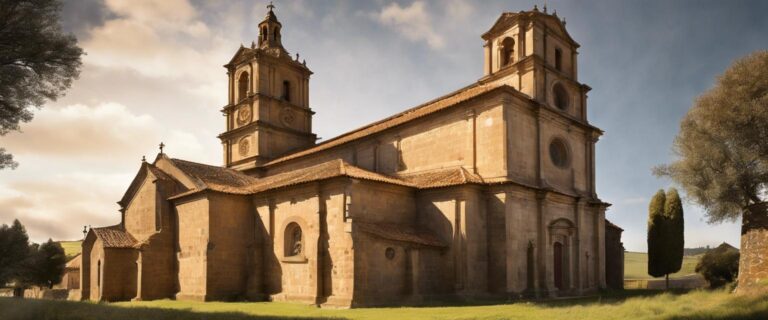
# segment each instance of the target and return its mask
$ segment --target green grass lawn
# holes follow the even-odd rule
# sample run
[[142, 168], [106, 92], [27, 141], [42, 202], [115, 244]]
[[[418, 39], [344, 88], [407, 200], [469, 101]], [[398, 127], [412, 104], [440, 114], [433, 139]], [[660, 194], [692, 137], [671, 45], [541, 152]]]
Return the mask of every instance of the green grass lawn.
[[69, 260], [78, 254], [80, 254], [82, 249], [81, 245], [82, 241], [59, 241], [60, 244], [63, 248], [67, 257], [67, 260]]
[[429, 307], [377, 308], [352, 309], [348, 310], [323, 309], [301, 304], [269, 302], [209, 302], [205, 303], [167, 300], [141, 302], [101, 303], [55, 301], [0, 298], [0, 319], [6, 320], [27, 319], [53, 319], [68, 320], [72, 319], [117, 320], [150, 319], [207, 319], [211, 320], [238, 319], [387, 319], [566, 319], [570, 320], [633, 319], [768, 319], [768, 296], [747, 297], [730, 294], [724, 291], [694, 291], [686, 293], [666, 293], [644, 290], [633, 290], [594, 297], [544, 302], [522, 302], [488, 305]]
[[[647, 274], [647, 253], [635, 252], [625, 252], [625, 268], [624, 279], [652, 279], [652, 277]], [[672, 274], [671, 273], [670, 278], [679, 278], [695, 274], [695, 267], [702, 255], [697, 255], [693, 256], [685, 256], [683, 259], [683, 263], [681, 269], [678, 273]]]

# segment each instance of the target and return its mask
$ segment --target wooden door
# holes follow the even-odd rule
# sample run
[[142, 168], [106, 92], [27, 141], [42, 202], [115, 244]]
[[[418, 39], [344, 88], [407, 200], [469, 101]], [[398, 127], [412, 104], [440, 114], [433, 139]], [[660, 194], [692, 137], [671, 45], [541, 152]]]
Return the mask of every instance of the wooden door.
[[555, 287], [560, 290], [564, 289], [563, 288], [563, 247], [561, 243], [555, 241], [553, 253], [554, 257], [554, 277]]

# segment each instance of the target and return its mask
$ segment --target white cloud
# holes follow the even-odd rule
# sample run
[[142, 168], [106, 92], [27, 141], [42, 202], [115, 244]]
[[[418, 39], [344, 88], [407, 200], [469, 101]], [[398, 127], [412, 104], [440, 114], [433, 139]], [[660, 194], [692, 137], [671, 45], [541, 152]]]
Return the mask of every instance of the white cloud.
[[59, 108], [51, 106], [43, 109], [36, 115], [35, 120], [23, 126], [21, 133], [13, 133], [0, 139], [8, 150], [22, 157], [29, 155], [48, 157], [86, 159], [101, 159], [105, 157], [126, 158], [134, 158], [146, 151], [147, 143], [158, 143], [163, 140], [184, 155], [190, 155], [205, 150], [194, 135], [187, 132], [167, 128], [148, 114], [134, 114], [125, 106], [115, 103], [104, 103], [94, 106], [79, 104], [71, 105]]
[[425, 3], [421, 1], [415, 1], [410, 6], [402, 7], [397, 3], [391, 3], [385, 7], [373, 17], [380, 23], [396, 31], [407, 39], [414, 42], [421, 41], [426, 41], [431, 48], [438, 49], [444, 47], [444, 40], [434, 29], [432, 23], [432, 18], [426, 9]]

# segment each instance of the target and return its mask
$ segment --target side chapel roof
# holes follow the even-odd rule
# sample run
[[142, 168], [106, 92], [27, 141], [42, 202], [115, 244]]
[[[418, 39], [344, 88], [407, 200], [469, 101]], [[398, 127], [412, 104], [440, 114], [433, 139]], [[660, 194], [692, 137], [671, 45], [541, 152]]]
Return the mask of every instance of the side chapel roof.
[[101, 240], [105, 248], [134, 248], [137, 244], [137, 240], [131, 235], [120, 227], [120, 225], [113, 225], [115, 226], [103, 227], [97, 227], [91, 228], [97, 238]]

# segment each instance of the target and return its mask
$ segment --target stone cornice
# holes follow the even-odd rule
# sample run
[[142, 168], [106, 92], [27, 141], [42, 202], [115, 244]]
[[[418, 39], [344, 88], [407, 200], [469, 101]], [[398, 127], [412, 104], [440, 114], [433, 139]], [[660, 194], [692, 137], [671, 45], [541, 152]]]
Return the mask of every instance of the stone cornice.
[[251, 103], [260, 99], [270, 100], [278, 102], [280, 106], [289, 107], [294, 110], [304, 113], [308, 113], [309, 115], [313, 115], [316, 113], [310, 108], [305, 108], [275, 97], [257, 92], [258, 93], [250, 93], [247, 98], [241, 100], [233, 104], [229, 104], [222, 107], [221, 112], [225, 114], [225, 115], [232, 111], [241, 105]]
[[314, 141], [316, 135], [312, 133], [308, 133], [293, 129], [289, 128], [280, 127], [261, 120], [257, 120], [245, 125], [223, 133], [218, 136], [218, 138], [224, 141], [234, 136], [236, 136], [245, 132], [254, 131], [258, 131], [263, 128], [282, 132], [305, 137], [310, 138]]

